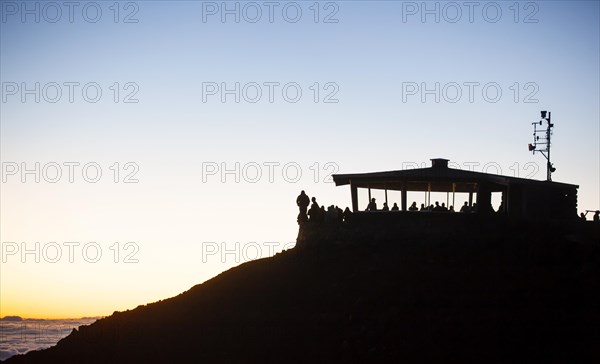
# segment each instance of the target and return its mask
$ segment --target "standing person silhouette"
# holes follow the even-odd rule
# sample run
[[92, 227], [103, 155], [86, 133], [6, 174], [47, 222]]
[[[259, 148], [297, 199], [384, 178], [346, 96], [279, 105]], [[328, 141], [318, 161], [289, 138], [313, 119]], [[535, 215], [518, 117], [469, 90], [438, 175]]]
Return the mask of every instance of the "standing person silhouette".
[[310, 201], [309, 197], [306, 195], [304, 190], [302, 190], [296, 201], [299, 208], [300, 212], [298, 216], [298, 222], [303, 221], [303, 222], [308, 220], [307, 213], [307, 211]]
[[373, 197], [367, 207], [367, 211], [376, 211], [377, 209], [376, 201]]
[[465, 201], [463, 206], [461, 207], [460, 212], [467, 213], [465, 212], [470, 212], [470, 206], [469, 208], [468, 203], [469, 202]]
[[318, 222], [320, 220], [321, 210], [317, 202], [315, 197], [312, 197], [311, 202], [312, 200], [312, 204], [308, 212], [309, 218], [310, 216], [310, 221], [314, 222]]

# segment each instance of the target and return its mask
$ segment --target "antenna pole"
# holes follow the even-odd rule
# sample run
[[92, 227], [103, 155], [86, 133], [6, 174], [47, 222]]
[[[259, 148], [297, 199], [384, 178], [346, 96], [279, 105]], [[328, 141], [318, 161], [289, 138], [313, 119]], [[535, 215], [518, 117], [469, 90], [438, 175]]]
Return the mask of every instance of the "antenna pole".
[[[534, 155], [535, 152], [539, 152], [546, 158], [547, 162], [547, 181], [552, 181], [551, 174], [556, 170], [550, 160], [551, 137], [552, 133], [552, 129], [554, 126], [551, 121], [551, 113], [546, 111], [541, 111], [541, 121], [532, 123], [534, 130], [533, 134], [534, 138], [533, 144], [529, 144], [529, 151], [532, 151]], [[547, 129], [538, 129], [537, 126], [542, 126], [544, 121], [548, 122], [547, 123]], [[543, 146], [542, 148], [538, 149], [539, 146]]]
[[548, 112], [548, 116], [547, 121], [548, 121], [546, 133], [547, 143], [547, 181], [552, 181], [551, 174], [552, 165], [550, 161], [551, 138], [551, 128], [554, 124], [551, 124], [551, 112]]

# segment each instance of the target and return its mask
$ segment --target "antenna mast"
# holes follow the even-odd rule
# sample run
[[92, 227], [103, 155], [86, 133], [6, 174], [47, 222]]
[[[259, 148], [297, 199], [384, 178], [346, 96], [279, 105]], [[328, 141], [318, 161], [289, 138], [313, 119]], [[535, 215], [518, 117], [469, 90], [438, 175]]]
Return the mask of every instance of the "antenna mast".
[[[541, 121], [532, 123], [534, 130], [533, 134], [534, 138], [533, 144], [528, 144], [529, 151], [541, 153], [547, 160], [547, 181], [551, 181], [551, 174], [556, 170], [550, 160], [550, 153], [552, 129], [554, 125], [551, 121], [551, 113], [546, 111], [541, 111]], [[545, 120], [548, 126], [544, 129], [538, 129], [538, 125], [542, 126]], [[538, 146], [542, 146], [542, 148], [538, 150]]]

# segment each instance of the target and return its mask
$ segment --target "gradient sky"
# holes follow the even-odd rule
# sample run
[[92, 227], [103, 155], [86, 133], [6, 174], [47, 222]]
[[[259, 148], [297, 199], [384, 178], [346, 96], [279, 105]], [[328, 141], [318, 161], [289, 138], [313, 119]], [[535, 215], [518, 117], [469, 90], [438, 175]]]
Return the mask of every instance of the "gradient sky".
[[[325, 204], [350, 205], [349, 188], [334, 186], [327, 178], [328, 174], [392, 170], [427, 163], [430, 158], [444, 157], [464, 168], [545, 180], [545, 159], [526, 150], [540, 110], [551, 110], [554, 126], [552, 158], [557, 170], [552, 179], [579, 185], [579, 211], [600, 209], [599, 8], [598, 1], [476, 2], [471, 19], [465, 3], [379, 1], [297, 2], [227, 2], [228, 10], [240, 6], [239, 23], [231, 13], [222, 18], [221, 2], [180, 1], [104, 2], [77, 2], [71, 22], [68, 9], [59, 1], [60, 17], [55, 6], [42, 2], [1, 1], [0, 52], [2, 89], [0, 147], [3, 172], [0, 224], [2, 248], [0, 314], [50, 318], [106, 315], [177, 294], [245, 260], [270, 254], [270, 241], [278, 251], [295, 240], [297, 232], [295, 199], [301, 189]], [[31, 170], [37, 161], [48, 174], [36, 183], [33, 175], [9, 174], [9, 167], [23, 163]], [[246, 90], [237, 104], [232, 94], [206, 93], [208, 83]], [[84, 181], [81, 166], [95, 162], [103, 171], [97, 184]], [[94, 104], [85, 100], [80, 89], [91, 82], [100, 87], [103, 96]], [[294, 87], [283, 98], [282, 89], [285, 84], [301, 88], [302, 96], [294, 103]], [[95, 250], [81, 251], [91, 241], [103, 254], [94, 264]], [[271, 103], [265, 83], [279, 82]], [[78, 162], [71, 184], [65, 162]], [[54, 184], [47, 180], [55, 177], [55, 162], [62, 167], [62, 178]], [[40, 244], [38, 263], [34, 252], [21, 257], [21, 247], [36, 251], [35, 242]], [[40, 103], [22, 88], [34, 89], [39, 82]], [[255, 97], [255, 84], [261, 85], [262, 97], [255, 103], [246, 101]], [[234, 171], [238, 162], [240, 181], [233, 173], [222, 175], [222, 166]], [[437, 82], [440, 96], [420, 93], [422, 87], [435, 90]], [[78, 83], [70, 103], [66, 83]], [[136, 165], [135, 183], [122, 182]], [[471, 101], [465, 83], [478, 83]], [[67, 242], [78, 242], [70, 262]], [[407, 82], [421, 89], [414, 95], [407, 93]], [[214, 175], [204, 174], [203, 166], [220, 168]], [[61, 86], [62, 97], [55, 103], [55, 86]], [[122, 102], [134, 90], [136, 103]], [[115, 161], [119, 163], [118, 183], [114, 182]], [[337, 102], [323, 102], [332, 91]], [[455, 102], [457, 83], [463, 95]], [[494, 87], [482, 96], [483, 85]], [[497, 88], [503, 93], [492, 103]], [[120, 92], [115, 103], [115, 81]], [[55, 261], [57, 244], [62, 255]], [[214, 247], [216, 254], [202, 255]], [[275, 10], [270, 22], [269, 5]]]

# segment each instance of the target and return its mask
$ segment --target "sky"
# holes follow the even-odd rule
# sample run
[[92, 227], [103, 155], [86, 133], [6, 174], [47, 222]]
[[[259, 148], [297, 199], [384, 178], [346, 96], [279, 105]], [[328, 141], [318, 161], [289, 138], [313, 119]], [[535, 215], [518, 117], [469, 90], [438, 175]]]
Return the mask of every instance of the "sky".
[[170, 1], [27, 2], [2, 0], [0, 27], [0, 158], [3, 164], [0, 197], [0, 237], [2, 257], [0, 272], [0, 316], [13, 315], [35, 318], [61, 318], [102, 316], [173, 296], [245, 261], [268, 256], [293, 246], [298, 231], [296, 197], [301, 189], [324, 205], [350, 206], [350, 189], [333, 185], [330, 174], [394, 170], [429, 166], [429, 158], [448, 158], [452, 167], [545, 180], [545, 159], [526, 150], [541, 110], [551, 111], [554, 128], [552, 143], [553, 180], [579, 185], [578, 211], [600, 209], [600, 10], [598, 1], [446, 2], [361, 1], [233, 2]]

